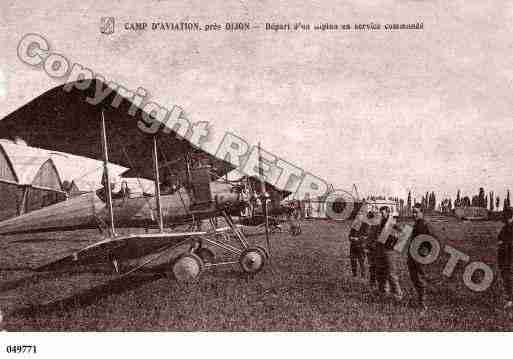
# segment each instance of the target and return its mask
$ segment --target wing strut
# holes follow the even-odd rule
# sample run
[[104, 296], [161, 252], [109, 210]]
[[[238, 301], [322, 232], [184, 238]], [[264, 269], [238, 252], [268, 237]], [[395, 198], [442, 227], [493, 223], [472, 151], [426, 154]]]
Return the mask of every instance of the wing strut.
[[269, 219], [268, 215], [269, 207], [268, 208], [269, 201], [268, 194], [266, 190], [266, 186], [264, 180], [264, 175], [263, 171], [262, 162], [260, 142], [258, 144], [258, 153], [259, 173], [259, 177], [261, 185], [261, 189], [262, 203], [264, 215], [265, 223], [265, 233], [267, 248], [269, 255], [269, 260], [271, 257], [271, 246], [269, 234]]
[[163, 217], [161, 203], [160, 180], [159, 176], [158, 155], [157, 140], [155, 135], [153, 138], [153, 156], [154, 172], [154, 176], [156, 201], [158, 216], [158, 220], [159, 230], [162, 234], [163, 230]]
[[104, 187], [106, 195], [107, 204], [110, 220], [110, 231], [112, 236], [116, 236], [115, 228], [113, 208], [112, 201], [112, 193], [108, 167], [109, 160], [108, 155], [108, 148], [106, 131], [105, 120], [103, 111], [102, 110], [101, 128], [101, 132], [102, 132], [101, 136], [103, 148], [104, 164]]

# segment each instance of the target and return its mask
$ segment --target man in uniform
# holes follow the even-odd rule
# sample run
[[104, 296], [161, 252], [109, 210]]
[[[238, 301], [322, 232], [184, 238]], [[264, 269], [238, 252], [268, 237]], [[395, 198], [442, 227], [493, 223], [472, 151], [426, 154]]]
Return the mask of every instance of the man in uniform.
[[[422, 310], [426, 310], [425, 297], [425, 290], [427, 285], [427, 281], [425, 273], [421, 264], [414, 259], [408, 249], [407, 262], [410, 278], [416, 290], [418, 298], [418, 305]], [[423, 214], [421, 203], [415, 203], [413, 210], [413, 215], [415, 219], [411, 237], [412, 239], [419, 235], [431, 235]], [[430, 244], [423, 242], [424, 247], [419, 248], [420, 255], [430, 253], [431, 248], [426, 247]]]
[[387, 282], [396, 301], [401, 301], [403, 297], [403, 293], [400, 285], [397, 270], [398, 253], [393, 248], [395, 242], [390, 243], [389, 237], [384, 240], [380, 237], [386, 234], [388, 227], [393, 226], [395, 219], [390, 216], [390, 209], [386, 206], [380, 207], [381, 219], [378, 230], [378, 240], [376, 243], [376, 265], [379, 295], [385, 295], [386, 293]]
[[367, 236], [366, 249], [369, 271], [369, 285], [371, 290], [375, 290], [377, 285], [376, 268], [376, 244], [378, 233], [379, 226], [373, 225], [375, 216], [374, 212], [370, 211], [367, 214], [367, 218], [369, 225], [368, 224]]
[[363, 279], [365, 276], [365, 250], [364, 243], [367, 237], [369, 225], [364, 221], [363, 214], [360, 210], [353, 223], [349, 233], [350, 249], [349, 254], [352, 274], [354, 278], [358, 276], [358, 267], [360, 267], [360, 274]]
[[497, 259], [499, 271], [502, 279], [505, 302], [504, 309], [509, 309], [513, 308], [512, 286], [511, 265], [513, 257], [512, 253], [513, 245], [513, 211], [509, 208], [505, 208], [503, 212], [505, 224], [498, 235], [498, 255]]

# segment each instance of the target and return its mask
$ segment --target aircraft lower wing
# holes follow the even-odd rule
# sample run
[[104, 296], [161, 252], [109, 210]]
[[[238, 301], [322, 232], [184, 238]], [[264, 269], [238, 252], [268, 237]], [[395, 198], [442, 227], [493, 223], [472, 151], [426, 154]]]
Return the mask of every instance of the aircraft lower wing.
[[111, 262], [114, 259], [120, 261], [140, 258], [155, 253], [183, 244], [191, 240], [198, 239], [205, 236], [220, 234], [229, 230], [229, 227], [218, 228], [215, 232], [197, 231], [193, 232], [167, 233], [153, 233], [125, 235], [107, 239], [101, 241], [86, 247], [70, 255], [39, 267], [35, 270], [42, 271], [55, 270], [75, 265], [82, 265]]

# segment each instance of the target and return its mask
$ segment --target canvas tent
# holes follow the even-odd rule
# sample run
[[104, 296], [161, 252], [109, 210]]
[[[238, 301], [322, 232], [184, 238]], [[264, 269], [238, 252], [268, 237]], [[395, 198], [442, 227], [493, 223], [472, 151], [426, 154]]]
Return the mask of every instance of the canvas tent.
[[0, 220], [6, 219], [23, 213], [31, 211], [53, 204], [66, 198], [58, 172], [52, 159], [41, 152], [24, 145], [0, 141]]
[[[0, 139], [0, 221], [14, 216], [50, 205], [65, 199], [67, 195], [72, 196], [96, 190], [101, 187], [101, 181], [103, 173], [103, 162], [89, 158], [53, 151], [31, 147], [22, 141], [15, 141]], [[119, 182], [118, 176], [127, 170], [127, 168], [110, 163], [109, 168], [113, 181]]]
[[[48, 157], [52, 159], [56, 167], [60, 177], [65, 184], [65, 188], [71, 195], [80, 194], [98, 189], [102, 186], [101, 182], [103, 174], [103, 162], [85, 157], [54, 151], [45, 151]], [[109, 166], [109, 171], [112, 181], [119, 183], [119, 176], [129, 168], [110, 163]]]

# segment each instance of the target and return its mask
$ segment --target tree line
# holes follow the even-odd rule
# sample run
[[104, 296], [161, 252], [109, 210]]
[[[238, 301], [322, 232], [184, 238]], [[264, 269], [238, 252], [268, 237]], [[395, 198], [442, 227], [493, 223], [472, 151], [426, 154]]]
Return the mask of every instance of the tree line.
[[[454, 201], [450, 198], [445, 198], [437, 204], [436, 196], [434, 192], [427, 192], [421, 199], [420, 203], [424, 211], [434, 211], [436, 210], [443, 213], [449, 213], [454, 209], [458, 207], [478, 207], [485, 208], [491, 211], [499, 211], [501, 202], [501, 198], [492, 191], [490, 191], [487, 195], [483, 187], [480, 187], [478, 193], [471, 195], [462, 196], [460, 190], [457, 191], [456, 198]], [[414, 198], [412, 203], [411, 191], [409, 191], [405, 209], [409, 213], [411, 213], [411, 209], [418, 201]], [[508, 188], [506, 196], [503, 201], [503, 209], [511, 208], [510, 193]]]
[[[451, 213], [456, 207], [478, 207], [485, 208], [492, 212], [496, 211], [500, 211], [501, 198], [492, 191], [486, 193], [484, 188], [480, 187], [478, 192], [473, 195], [462, 196], [461, 192], [458, 188], [455, 201], [451, 198], [445, 198], [438, 202], [434, 191], [431, 192], [427, 191], [421, 198], [419, 203], [417, 198], [413, 198], [410, 190], [408, 193], [406, 204], [403, 198], [372, 195], [365, 198], [370, 201], [375, 201], [386, 200], [394, 202], [398, 204], [402, 214], [410, 216], [412, 209], [415, 204], [420, 203], [423, 210], [428, 212], [432, 212], [436, 211], [444, 213]], [[502, 202], [504, 209], [511, 208], [510, 193], [509, 188]]]

